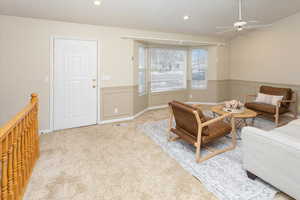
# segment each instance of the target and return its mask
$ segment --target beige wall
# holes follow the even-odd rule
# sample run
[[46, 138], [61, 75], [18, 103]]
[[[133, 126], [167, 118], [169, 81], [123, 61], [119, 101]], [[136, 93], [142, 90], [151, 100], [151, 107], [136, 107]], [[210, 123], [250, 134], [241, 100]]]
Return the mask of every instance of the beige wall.
[[300, 13], [289, 17], [277, 22], [270, 28], [254, 31], [240, 36], [230, 42], [230, 79], [237, 80], [255, 81], [273, 83], [300, 85], [300, 61], [299, 57], [300, 37]]
[[[300, 37], [300, 13], [299, 13], [274, 23], [272, 27], [251, 32], [240, 36], [230, 41], [229, 59], [230, 61], [230, 82], [229, 87], [231, 100], [236, 98], [242, 100], [245, 94], [255, 94], [261, 85], [269, 85], [279, 87], [288, 87], [297, 92], [299, 100], [300, 88], [300, 61], [299, 57]], [[298, 100], [298, 108], [300, 111], [300, 105]]]
[[[111, 80], [103, 81], [102, 79], [100, 84], [103, 102], [101, 104], [102, 111], [101, 116], [106, 119], [116, 118], [132, 114], [133, 110], [132, 106], [133, 102], [129, 96], [124, 96], [125, 90], [117, 97], [115, 92], [112, 96], [105, 88], [115, 88], [120, 89], [119, 87], [135, 86], [134, 81], [134, 66], [132, 62], [132, 58], [134, 50], [134, 42], [130, 40], [121, 39], [122, 36], [153, 37], [166, 38], [180, 40], [190, 40], [214, 42], [222, 42], [221, 40], [213, 37], [192, 36], [181, 34], [154, 32], [119, 28], [96, 26], [36, 19], [5, 16], [0, 16], [0, 92], [1, 96], [0, 101], [0, 124], [2, 124], [12, 117], [27, 103], [30, 93], [37, 92], [40, 96], [40, 125], [41, 129], [49, 129], [49, 97], [50, 86], [49, 82], [50, 70], [50, 36], [56, 36], [71, 37], [85, 39], [97, 39], [100, 43], [99, 59], [100, 65], [99, 76], [110, 76]], [[123, 112], [112, 116], [110, 103], [121, 97], [129, 100], [113, 103]], [[125, 106], [131, 110], [126, 110]], [[133, 92], [129, 92], [132, 96]]]

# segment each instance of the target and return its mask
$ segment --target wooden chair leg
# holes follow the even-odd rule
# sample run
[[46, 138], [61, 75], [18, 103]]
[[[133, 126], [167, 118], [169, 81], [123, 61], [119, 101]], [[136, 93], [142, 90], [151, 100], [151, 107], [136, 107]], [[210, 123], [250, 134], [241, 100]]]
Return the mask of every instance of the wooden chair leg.
[[232, 147], [235, 148], [236, 146], [237, 140], [236, 127], [235, 123], [235, 119], [233, 116], [231, 119], [232, 133]]
[[278, 127], [279, 123], [279, 108], [280, 104], [277, 104], [276, 108], [275, 121], [276, 127]]
[[275, 124], [277, 128], [279, 124], [279, 115], [277, 113], [275, 116]]
[[171, 141], [171, 129], [173, 125], [173, 116], [174, 118], [173, 114], [172, 109], [169, 105], [169, 125], [168, 129], [167, 133], [168, 131], [167, 140], [170, 141]]
[[196, 144], [196, 161], [197, 163], [201, 162], [201, 157], [200, 159], [201, 153], [201, 142], [200, 144]]
[[182, 139], [178, 136], [172, 138], [171, 136], [168, 141], [171, 142], [178, 141], [176, 140]]
[[258, 177], [256, 175], [248, 171], [246, 171], [248, 178], [252, 180], [254, 180]]
[[232, 116], [231, 120], [232, 130], [232, 145], [224, 149], [218, 150], [213, 152], [202, 158], [200, 157], [201, 149], [201, 142], [200, 140], [200, 145], [197, 144], [199, 143], [195, 143], [196, 148], [196, 162], [199, 163], [200, 163], [209, 159], [219, 154], [235, 149], [236, 145], [236, 140], [237, 142], [236, 135], [236, 129], [235, 124], [235, 120]]
[[298, 113], [297, 104], [295, 107], [294, 114], [294, 118], [297, 119], [298, 119]]

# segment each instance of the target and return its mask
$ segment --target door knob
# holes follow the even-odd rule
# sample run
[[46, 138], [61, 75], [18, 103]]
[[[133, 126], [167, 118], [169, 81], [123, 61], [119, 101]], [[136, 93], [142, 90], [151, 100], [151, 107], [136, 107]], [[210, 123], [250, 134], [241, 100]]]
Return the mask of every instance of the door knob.
[[96, 88], [96, 85], [91, 86], [94, 88]]

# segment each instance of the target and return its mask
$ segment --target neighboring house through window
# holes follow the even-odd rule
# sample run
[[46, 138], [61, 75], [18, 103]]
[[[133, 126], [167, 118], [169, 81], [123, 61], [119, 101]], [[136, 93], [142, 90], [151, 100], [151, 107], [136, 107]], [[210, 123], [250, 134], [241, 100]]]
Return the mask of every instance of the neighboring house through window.
[[182, 49], [154, 48], [150, 48], [150, 70], [151, 92], [157, 92], [174, 90], [181, 89], [186, 89], [186, 77], [187, 55], [187, 51]]

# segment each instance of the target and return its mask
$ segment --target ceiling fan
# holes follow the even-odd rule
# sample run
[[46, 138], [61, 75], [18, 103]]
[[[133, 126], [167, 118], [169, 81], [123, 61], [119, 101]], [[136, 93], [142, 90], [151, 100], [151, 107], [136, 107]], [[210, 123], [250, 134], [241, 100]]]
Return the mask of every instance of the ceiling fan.
[[260, 22], [255, 20], [247, 21], [243, 20], [242, 9], [242, 0], [238, 0], [239, 7], [238, 16], [238, 21], [234, 22], [233, 25], [234, 26], [218, 26], [215, 28], [222, 30], [217, 32], [218, 34], [222, 34], [224, 33], [237, 31], [237, 32], [241, 31], [245, 29], [247, 30], [251, 29], [264, 28], [269, 27], [273, 24], [260, 24], [262, 25], [257, 24]]

